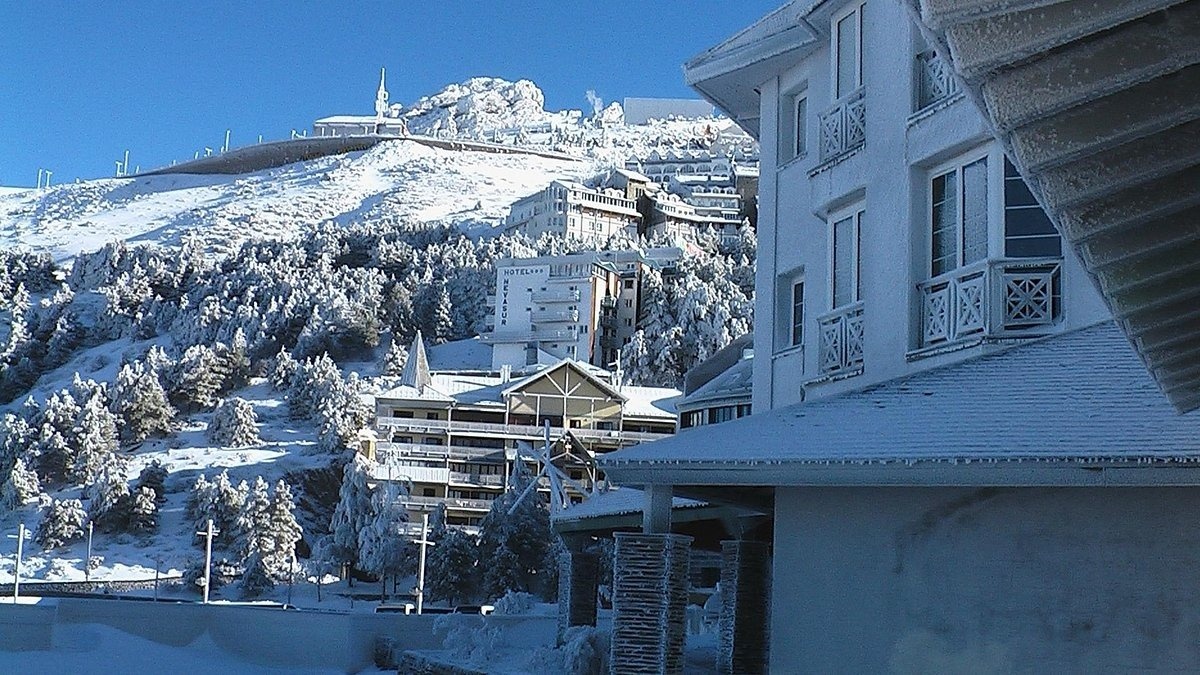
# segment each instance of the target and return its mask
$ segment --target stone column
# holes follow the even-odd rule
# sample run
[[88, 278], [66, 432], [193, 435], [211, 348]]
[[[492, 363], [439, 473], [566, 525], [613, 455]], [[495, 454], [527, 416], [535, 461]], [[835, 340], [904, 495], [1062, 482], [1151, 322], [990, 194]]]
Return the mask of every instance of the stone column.
[[769, 545], [763, 542], [732, 540], [722, 542], [721, 607], [719, 618], [719, 644], [717, 668], [719, 673], [767, 673], [769, 611], [769, 598], [771, 577]]
[[595, 626], [597, 617], [597, 604], [599, 565], [599, 558], [597, 554], [574, 550], [568, 550], [562, 554], [559, 560], [558, 628], [557, 637], [558, 645], [562, 644], [566, 630], [573, 626]]
[[631, 673], [653, 673], [676, 674], [683, 672], [683, 653], [686, 630], [686, 609], [688, 598], [691, 536], [672, 534], [616, 533], [613, 590], [613, 614], [609, 673], [616, 675]]

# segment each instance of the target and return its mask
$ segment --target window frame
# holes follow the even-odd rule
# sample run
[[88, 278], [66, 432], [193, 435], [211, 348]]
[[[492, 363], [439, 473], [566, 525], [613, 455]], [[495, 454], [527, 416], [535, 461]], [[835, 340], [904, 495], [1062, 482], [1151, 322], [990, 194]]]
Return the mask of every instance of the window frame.
[[787, 348], [803, 347], [805, 334], [804, 327], [804, 304], [805, 280], [802, 275], [793, 279], [790, 285], [791, 290], [790, 307], [790, 331]]
[[[989, 147], [959, 155], [932, 168], [925, 177], [925, 203], [923, 215], [923, 227], [927, 238], [925, 242], [925, 271], [927, 279], [932, 279], [993, 257], [996, 217], [995, 206], [997, 195], [995, 187], [995, 155]], [[956, 219], [953, 227], [956, 247], [953, 266], [934, 274], [934, 221], [933, 217], [934, 199], [933, 181], [952, 173], [954, 177], [956, 194]], [[963, 180], [964, 168], [984, 161], [985, 193], [984, 200], [986, 220], [984, 234], [985, 249], [982, 259], [965, 262], [966, 251], [965, 206], [966, 191]]]
[[[831, 17], [830, 24], [831, 46], [831, 69], [830, 74], [831, 100], [838, 101], [863, 87], [863, 21], [865, 2], [858, 2]], [[839, 73], [841, 42], [838, 28], [842, 21], [851, 16], [855, 16], [856, 39], [855, 52], [854, 85], [844, 92], [839, 91]]]
[[[830, 244], [828, 260], [829, 266], [829, 301], [830, 311], [834, 311], [862, 301], [862, 283], [861, 278], [862, 262], [861, 258], [862, 222], [865, 215], [865, 204], [860, 202], [830, 214], [827, 220], [827, 226]], [[852, 300], [837, 305], [837, 225], [848, 219], [852, 220], [854, 246], [852, 250], [851, 278]]]

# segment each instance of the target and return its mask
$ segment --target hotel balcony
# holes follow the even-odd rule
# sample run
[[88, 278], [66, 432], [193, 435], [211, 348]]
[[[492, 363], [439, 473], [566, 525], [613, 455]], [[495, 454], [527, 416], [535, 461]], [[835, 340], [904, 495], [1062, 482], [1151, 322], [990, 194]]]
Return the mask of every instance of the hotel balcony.
[[557, 311], [535, 312], [531, 314], [531, 322], [536, 325], [558, 323], [576, 323], [579, 319], [579, 310], [559, 310]]
[[819, 372], [822, 377], [856, 374], [863, 369], [863, 304], [858, 301], [817, 318], [819, 341]]
[[921, 349], [976, 339], [1038, 336], [1046, 334], [1057, 322], [1061, 314], [1060, 280], [1061, 260], [1056, 258], [982, 260], [918, 284], [921, 307]]
[[819, 117], [820, 141], [820, 159], [822, 163], [835, 159], [859, 148], [865, 144], [865, 112], [864, 89], [860, 88], [843, 97], [830, 109]]
[[563, 303], [578, 302], [582, 296], [578, 290], [558, 289], [545, 290], [533, 291], [531, 294], [531, 300], [536, 303]]
[[917, 110], [922, 110], [951, 97], [959, 92], [959, 85], [949, 64], [944, 60], [933, 50], [928, 50], [917, 55], [916, 60], [918, 88], [917, 95]]
[[530, 330], [515, 330], [497, 331], [479, 336], [480, 340], [486, 344], [507, 344], [537, 342], [573, 342], [579, 337], [574, 329], [553, 329], [539, 330], [536, 326]]
[[[432, 432], [448, 432], [455, 434], [486, 435], [496, 437], [540, 440], [544, 438], [544, 427], [523, 425], [405, 418], [379, 417], [376, 421], [376, 425], [379, 430], [390, 429], [415, 433]], [[643, 442], [657, 440], [671, 435], [658, 433], [582, 428], [568, 428], [567, 430], [576, 438], [583, 441]], [[378, 452], [387, 452], [393, 447], [409, 446], [413, 444], [384, 444], [380, 443]], [[552, 428], [552, 434], [563, 430], [558, 428]], [[489, 449], [477, 448], [470, 449], [482, 452]], [[443, 446], [421, 446], [425, 448], [440, 448]], [[443, 451], [455, 449], [450, 447]]]
[[490, 510], [492, 501], [483, 499], [469, 499], [449, 497], [426, 497], [411, 495], [400, 498], [405, 507], [411, 510], [426, 511], [431, 511], [441, 504], [445, 504], [448, 509], [481, 512], [486, 512]]
[[[505, 456], [505, 448], [488, 448], [448, 445], [385, 442], [378, 442], [377, 447], [377, 461], [382, 465], [395, 464], [407, 460], [430, 461], [492, 459]], [[383, 427], [390, 426], [383, 423], [383, 419], [399, 419], [397, 418], [382, 418], [378, 426]], [[397, 420], [424, 422], [428, 420]]]

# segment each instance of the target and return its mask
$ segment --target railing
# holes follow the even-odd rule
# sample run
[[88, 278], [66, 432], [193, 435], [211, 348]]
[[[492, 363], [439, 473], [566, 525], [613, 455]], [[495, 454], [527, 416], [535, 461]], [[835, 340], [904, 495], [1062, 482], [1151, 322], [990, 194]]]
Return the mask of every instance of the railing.
[[1055, 294], [1062, 262], [1055, 258], [983, 260], [918, 284], [921, 300], [921, 347], [954, 342], [976, 336], [996, 336], [1029, 334], [1056, 323], [1061, 312], [1061, 299]]
[[[540, 426], [405, 418], [379, 417], [375, 420], [377, 428], [388, 428], [418, 433], [426, 431], [448, 431], [452, 433], [481, 433], [533, 439], [542, 439], [545, 431]], [[605, 440], [642, 442], [655, 440], [672, 435], [659, 433], [581, 428], [569, 428], [569, 432], [580, 440]], [[560, 428], [552, 428], [552, 434], [559, 432]]]
[[852, 93], [843, 97], [829, 110], [820, 116], [820, 157], [822, 162], [829, 160], [861, 147], [865, 142], [865, 112], [864, 89], [861, 87]]
[[479, 336], [481, 341], [487, 344], [501, 343], [505, 344], [529, 342], [570, 341], [575, 341], [578, 335], [574, 329], [539, 330], [535, 329], [516, 331], [497, 331]]
[[959, 91], [958, 83], [954, 76], [952, 68], [933, 49], [917, 55], [918, 83], [918, 111], [951, 96]]
[[579, 320], [579, 310], [560, 310], [558, 311], [538, 312], [531, 314], [531, 320], [534, 324], [555, 323], [573, 323]]
[[817, 319], [819, 331], [819, 367], [821, 375], [834, 375], [851, 372], [863, 368], [863, 304], [859, 302], [840, 308]]
[[401, 465], [394, 463], [377, 463], [371, 472], [372, 477], [377, 480], [407, 480], [417, 483], [427, 483], [446, 484], [451, 479], [451, 473], [449, 469], [440, 467]]
[[376, 456], [379, 464], [393, 464], [407, 460], [471, 460], [485, 458], [493, 458], [506, 452], [504, 448], [487, 448], [451, 445], [400, 443], [381, 441], [376, 445]]
[[451, 483], [477, 486], [498, 487], [503, 487], [504, 483], [504, 476], [496, 474], [488, 474], [470, 473], [454, 471], [449, 471], [448, 481]]
[[444, 504], [451, 509], [476, 510], [488, 511], [491, 507], [491, 500], [479, 499], [470, 499], [447, 497], [427, 497], [410, 495], [401, 498], [402, 503], [408, 508], [422, 509], [422, 510], [435, 508], [439, 504]]
[[573, 291], [569, 290], [555, 289], [556, 290], [534, 291], [531, 294], [531, 301], [541, 303], [558, 303], [575, 302], [580, 301], [581, 295], [578, 290]]

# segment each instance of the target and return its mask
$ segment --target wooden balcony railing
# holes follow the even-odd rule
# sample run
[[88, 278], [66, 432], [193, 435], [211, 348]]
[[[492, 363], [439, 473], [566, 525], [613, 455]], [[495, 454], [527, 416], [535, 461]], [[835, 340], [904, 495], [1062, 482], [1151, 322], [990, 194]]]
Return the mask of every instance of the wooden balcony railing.
[[1056, 258], [984, 260], [952, 271], [918, 284], [921, 306], [921, 347], [955, 342], [972, 337], [998, 337], [1042, 334], [1050, 326], [1056, 323], [1061, 313], [1061, 299], [1058, 294], [1061, 260]]
[[826, 376], [852, 372], [863, 368], [863, 304], [859, 302], [835, 310], [817, 319], [819, 330], [819, 368], [821, 375]]
[[820, 160], [824, 162], [850, 152], [862, 146], [865, 142], [865, 112], [864, 89], [860, 88], [843, 97], [831, 108], [819, 117], [820, 136]]

